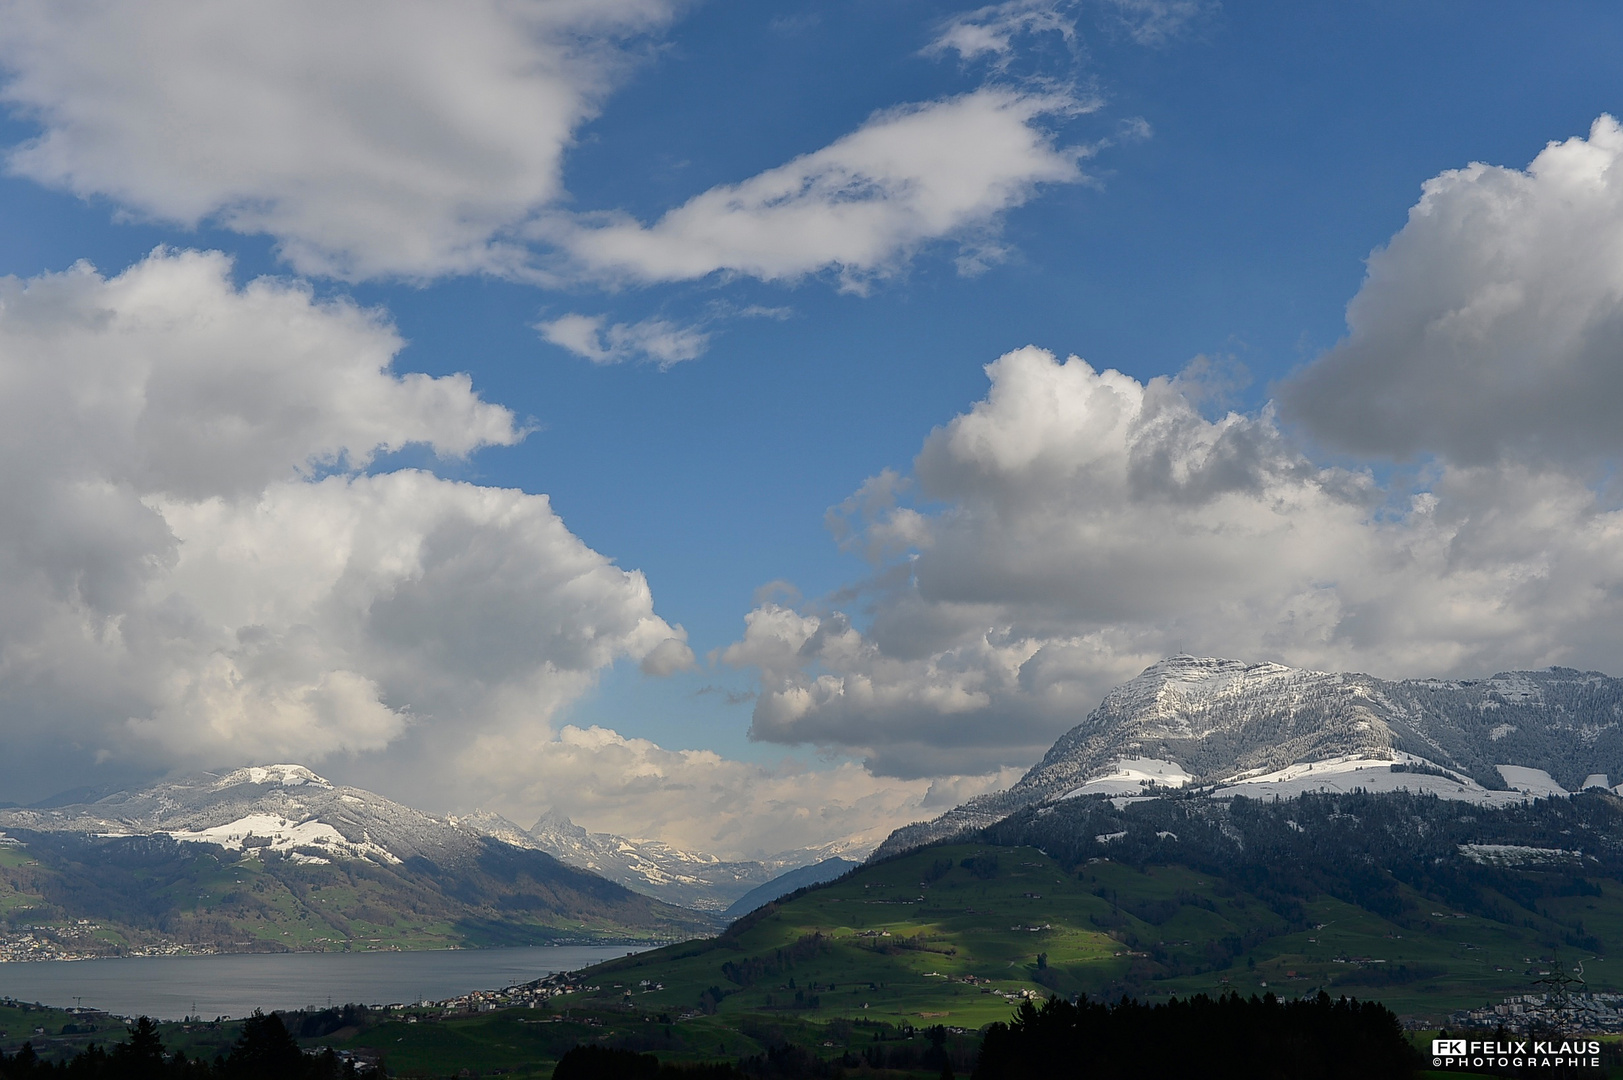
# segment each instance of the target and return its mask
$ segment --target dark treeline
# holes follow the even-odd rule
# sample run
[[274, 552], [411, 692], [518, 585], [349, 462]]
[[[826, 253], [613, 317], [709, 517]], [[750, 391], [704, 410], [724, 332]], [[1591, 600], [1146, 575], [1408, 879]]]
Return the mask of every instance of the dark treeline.
[[559, 1062], [552, 1080], [831, 1080], [860, 1070], [904, 1070], [948, 1077], [970, 1075], [977, 1080], [1027, 1080], [1031, 1078], [1085, 1076], [1092, 1080], [1155, 1080], [1198, 1076], [1215, 1080], [1409, 1080], [1425, 1062], [1408, 1041], [1396, 1016], [1379, 1003], [1322, 995], [1288, 1002], [1273, 997], [1199, 996], [1152, 1005], [1125, 999], [1114, 1005], [1054, 997], [1041, 1007], [1023, 1002], [1011, 1023], [989, 1026], [978, 1047], [954, 1048], [947, 1028], [910, 1029], [906, 1043], [888, 1047], [877, 1042], [860, 1053], [851, 1048], [835, 1060], [822, 1059], [805, 1048], [779, 1039], [763, 1054], [728, 1063], [692, 1065], [662, 1064], [654, 1055], [594, 1045], [578, 1045]]
[[1152, 1006], [1125, 999], [1116, 1005], [1052, 998], [1040, 1009], [1025, 1001], [1010, 1024], [995, 1023], [987, 1030], [973, 1077], [977, 1080], [1022, 1080], [1033, 1077], [1085, 1075], [1092, 1080], [1148, 1080], [1196, 1076], [1219, 1080], [1381, 1080], [1411, 1077], [1423, 1062], [1405, 1037], [1396, 1016], [1379, 1003], [1332, 998], [1322, 993], [1315, 998], [1283, 1002], [1272, 995], [1244, 999], [1232, 994], [1215, 999], [1202, 995]]
[[92, 1045], [65, 1062], [53, 1063], [40, 1060], [29, 1043], [11, 1057], [0, 1052], [0, 1080], [188, 1080], [338, 1080], [357, 1076], [353, 1063], [340, 1060], [330, 1049], [319, 1054], [304, 1054], [278, 1015], [256, 1013], [245, 1022], [242, 1033], [230, 1052], [211, 1062], [168, 1053], [163, 1046], [156, 1023], [143, 1016], [128, 1031], [128, 1039], [108, 1050]]

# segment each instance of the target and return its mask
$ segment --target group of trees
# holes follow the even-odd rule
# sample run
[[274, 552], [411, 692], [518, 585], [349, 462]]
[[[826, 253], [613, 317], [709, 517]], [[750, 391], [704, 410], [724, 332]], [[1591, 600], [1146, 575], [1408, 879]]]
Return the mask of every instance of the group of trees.
[[1378, 1003], [1332, 998], [1322, 993], [1315, 998], [1283, 1002], [1271, 995], [1246, 999], [1230, 994], [1215, 999], [1202, 995], [1152, 1006], [1126, 999], [1115, 1005], [1053, 998], [1039, 1008], [1025, 1001], [1010, 1024], [993, 1024], [985, 1033], [973, 1080], [1023, 1080], [1030, 1077], [1085, 1075], [1094, 1080], [1150, 1080], [1157, 1077], [1201, 1076], [1218, 1080], [1392, 1080], [1411, 1077], [1421, 1062], [1395, 1015]]
[[814, 1080], [864, 1068], [921, 1071], [946, 1077], [970, 1075], [976, 1080], [1027, 1080], [1034, 1077], [1086, 1076], [1093, 1080], [1141, 1080], [1193, 1076], [1234, 1080], [1409, 1080], [1424, 1062], [1405, 1036], [1397, 1016], [1380, 1004], [1323, 995], [1289, 1002], [1273, 997], [1199, 996], [1152, 1005], [1126, 999], [1112, 1005], [1081, 998], [1074, 1002], [1056, 996], [1040, 1007], [1025, 1001], [1009, 1024], [997, 1023], [986, 1030], [976, 1054], [973, 1044], [956, 1048], [945, 1027], [922, 1029], [904, 1043], [849, 1047], [841, 1057], [825, 1061], [804, 1048], [777, 1039], [766, 1053], [731, 1063], [684, 1065], [662, 1063], [652, 1055], [594, 1045], [577, 1046], [561, 1059], [552, 1080]]
[[27, 1042], [14, 1056], [0, 1052], [0, 1080], [248, 1080], [348, 1080], [357, 1076], [353, 1062], [342, 1061], [330, 1049], [313, 1055], [302, 1051], [279, 1016], [257, 1012], [244, 1023], [243, 1031], [229, 1053], [209, 1062], [165, 1051], [156, 1022], [143, 1016], [128, 1031], [128, 1039], [109, 1050], [93, 1045], [64, 1062], [43, 1062]]

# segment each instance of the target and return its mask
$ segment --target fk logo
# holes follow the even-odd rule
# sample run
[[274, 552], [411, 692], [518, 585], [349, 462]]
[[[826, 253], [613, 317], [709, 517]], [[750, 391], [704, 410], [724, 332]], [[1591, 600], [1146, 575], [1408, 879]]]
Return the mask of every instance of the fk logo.
[[1432, 1055], [1439, 1057], [1465, 1057], [1467, 1052], [1466, 1047], [1468, 1041], [1461, 1039], [1438, 1039], [1432, 1041]]

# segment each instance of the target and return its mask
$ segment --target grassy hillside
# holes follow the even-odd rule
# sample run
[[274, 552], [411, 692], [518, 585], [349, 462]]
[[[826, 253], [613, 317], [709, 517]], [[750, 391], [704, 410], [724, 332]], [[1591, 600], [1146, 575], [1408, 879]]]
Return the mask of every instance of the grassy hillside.
[[[1518, 927], [1447, 909], [1400, 885], [1398, 895], [1422, 915], [1397, 921], [1330, 895], [1290, 903], [1208, 871], [1172, 864], [1136, 868], [1110, 860], [1069, 867], [1036, 848], [959, 844], [930, 848], [860, 871], [757, 913], [717, 939], [673, 946], [603, 965], [587, 974], [600, 1001], [623, 997], [645, 1011], [779, 1014], [823, 1022], [839, 1017], [972, 1027], [1007, 1017], [1011, 1002], [1026, 994], [1170, 996], [1231, 991], [1295, 995], [1317, 989], [1383, 1000], [1401, 1014], [1435, 1017], [1526, 990], [1556, 955], [1556, 920], [1530, 918]], [[1603, 880], [1597, 894], [1555, 898], [1546, 906], [1600, 938], [1623, 941], [1623, 884]], [[1586, 976], [1594, 989], [1623, 989], [1623, 962], [1614, 975], [1607, 960], [1565, 949], [1566, 960], [1587, 959]]]
[[245, 951], [269, 951], [347, 948], [419, 948], [690, 937], [713, 928], [705, 917], [658, 902], [536, 852], [487, 841], [476, 858], [450, 868], [418, 858], [393, 867], [359, 859], [312, 863], [263, 850], [232, 852], [216, 846], [148, 837], [97, 839], [65, 834], [19, 834], [26, 846], [0, 849], [0, 950], [10, 955], [107, 955], [175, 947]]
[[[552, 999], [547, 1006], [448, 1019], [424, 1013], [414, 1024], [398, 1018], [346, 1035], [341, 1045], [378, 1048], [402, 1075], [448, 1075], [462, 1067], [541, 1077], [575, 1041], [655, 1052], [669, 1061], [737, 1060], [789, 1041], [831, 1062], [880, 1063], [938, 1076], [924, 1056], [939, 1038], [959, 1075], [967, 1075], [982, 1026], [1008, 1018], [1023, 997], [1080, 993], [1153, 999], [1228, 991], [1294, 996], [1315, 990], [1383, 1001], [1399, 1013], [1428, 1018], [1529, 990], [1562, 924], [1554, 919], [1516, 928], [1442, 907], [1402, 885], [1400, 922], [1328, 894], [1305, 902], [1186, 865], [1136, 867], [1110, 860], [1070, 866], [1031, 846], [957, 844], [921, 850], [814, 888], [744, 919], [719, 938], [675, 945], [606, 963], [582, 973], [587, 989]], [[1599, 936], [1613, 936], [1623, 905], [1623, 885], [1605, 880], [1599, 893], [1551, 900], [1561, 918], [1584, 921]], [[1587, 959], [1586, 974], [1594, 989], [1618, 989], [1607, 960]], [[1564, 965], [1580, 958], [1564, 948]]]

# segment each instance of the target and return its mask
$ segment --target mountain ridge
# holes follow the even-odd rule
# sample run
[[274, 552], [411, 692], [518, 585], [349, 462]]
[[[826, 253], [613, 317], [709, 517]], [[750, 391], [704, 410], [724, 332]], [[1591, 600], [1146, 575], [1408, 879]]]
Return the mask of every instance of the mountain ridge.
[[[439, 818], [365, 789], [335, 784], [304, 766], [284, 763], [193, 774], [162, 780], [142, 788], [101, 791], [82, 789], [27, 807], [0, 808], [0, 829], [78, 833], [108, 837], [160, 834], [182, 842], [213, 842], [232, 851], [261, 847], [313, 866], [337, 858], [367, 858], [395, 865], [420, 856], [444, 867], [466, 866], [480, 855], [479, 837], [488, 837], [517, 848], [536, 851], [668, 904], [717, 915], [747, 893], [783, 874], [852, 850], [841, 842], [749, 860], [729, 860], [686, 850], [662, 841], [591, 832], [557, 813], [546, 813], [529, 829], [488, 810]], [[80, 791], [94, 796], [87, 801], [70, 801]]]
[[530, 844], [511, 844], [499, 835], [518, 828], [497, 818], [478, 830], [413, 809], [363, 789], [336, 785], [303, 766], [284, 764], [187, 775], [80, 804], [0, 809], [0, 959], [41, 959], [172, 951], [275, 951], [340, 948], [434, 948], [557, 941], [670, 939], [714, 932], [713, 917], [659, 901], [587, 870], [568, 865]]
[[[1623, 679], [1567, 668], [1503, 672], [1482, 680], [1386, 680], [1362, 673], [1332, 673], [1213, 657], [1180, 655], [1163, 659], [1114, 689], [1011, 788], [972, 799], [937, 818], [896, 829], [875, 851], [876, 858], [989, 825], [1021, 808], [1081, 793], [1129, 795], [1161, 787], [1206, 786], [1228, 794], [1287, 795], [1282, 783], [1306, 790], [1323, 780], [1301, 781], [1308, 767], [1321, 766], [1321, 774], [1355, 774], [1362, 781], [1488, 802], [1511, 791], [1549, 794], [1584, 787], [1596, 776], [1623, 776]], [[1411, 772], [1400, 783], [1389, 780], [1394, 769]]]
[[864, 857], [870, 847], [841, 840], [816, 847], [790, 850], [756, 859], [729, 859], [687, 850], [660, 840], [631, 838], [611, 833], [591, 832], [558, 812], [544, 813], [529, 830], [495, 814], [481, 813], [450, 818], [458, 825], [499, 838], [514, 845], [544, 851], [568, 865], [584, 868], [650, 897], [698, 911], [720, 915], [744, 896], [781, 876], [854, 852]]

